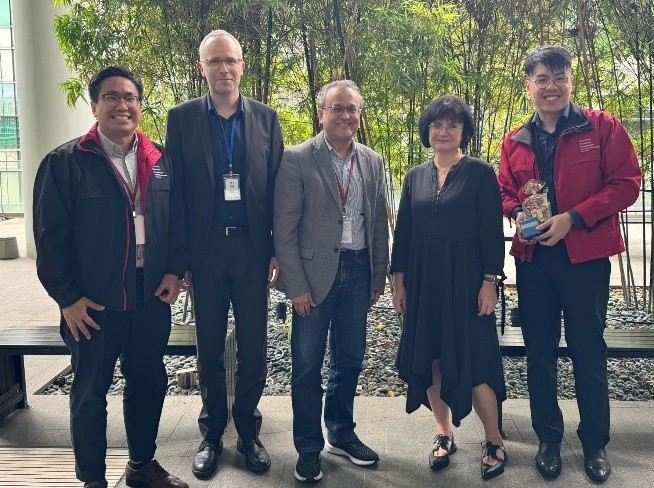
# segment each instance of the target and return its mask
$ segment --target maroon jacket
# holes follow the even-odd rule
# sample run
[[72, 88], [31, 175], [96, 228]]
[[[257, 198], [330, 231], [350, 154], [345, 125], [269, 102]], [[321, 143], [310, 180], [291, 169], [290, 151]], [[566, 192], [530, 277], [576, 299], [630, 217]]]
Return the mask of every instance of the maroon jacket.
[[[626, 249], [620, 231], [618, 213], [633, 204], [637, 199], [641, 183], [641, 173], [636, 153], [625, 129], [617, 119], [606, 112], [590, 109], [583, 109], [571, 103], [569, 118], [556, 145], [554, 164], [554, 180], [559, 214], [574, 209], [583, 219], [585, 227], [573, 227], [564, 239], [571, 263], [575, 264], [620, 253]], [[500, 164], [499, 179], [504, 214], [510, 218], [514, 209], [520, 206], [525, 197], [521, 190], [528, 180], [540, 178], [530, 128], [526, 124], [508, 133], [502, 144]], [[523, 261], [532, 261], [533, 246], [521, 243], [515, 234], [510, 254]]]

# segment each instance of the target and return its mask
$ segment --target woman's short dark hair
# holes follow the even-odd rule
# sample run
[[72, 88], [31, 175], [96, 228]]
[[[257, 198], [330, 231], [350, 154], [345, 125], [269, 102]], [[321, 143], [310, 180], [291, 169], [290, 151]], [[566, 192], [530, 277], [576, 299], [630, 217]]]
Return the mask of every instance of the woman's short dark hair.
[[88, 88], [89, 96], [92, 101], [97, 102], [99, 97], [101, 84], [106, 79], [112, 77], [122, 77], [127, 79], [136, 85], [139, 97], [143, 97], [143, 85], [141, 81], [131, 70], [117, 66], [109, 66], [99, 71], [94, 75], [89, 83]]
[[431, 102], [422, 112], [419, 119], [419, 132], [422, 144], [426, 148], [430, 147], [429, 138], [429, 125], [431, 122], [444, 120], [463, 124], [463, 129], [462, 138], [460, 146], [462, 149], [467, 146], [474, 133], [474, 125], [472, 115], [468, 104], [456, 95], [444, 95]]

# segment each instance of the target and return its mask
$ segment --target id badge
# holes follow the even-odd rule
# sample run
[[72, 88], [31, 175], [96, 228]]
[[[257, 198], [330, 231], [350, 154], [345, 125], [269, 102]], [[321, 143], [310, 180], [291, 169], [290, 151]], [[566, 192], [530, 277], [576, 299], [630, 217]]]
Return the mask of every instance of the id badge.
[[227, 174], [223, 175], [224, 183], [224, 195], [225, 201], [237, 201], [241, 200], [240, 184], [239, 175], [237, 174]]
[[136, 243], [137, 245], [141, 245], [145, 244], [145, 236], [144, 219], [144, 215], [136, 215], [134, 218], [135, 235]]
[[343, 225], [342, 240], [341, 244], [353, 244], [353, 218], [343, 216]]

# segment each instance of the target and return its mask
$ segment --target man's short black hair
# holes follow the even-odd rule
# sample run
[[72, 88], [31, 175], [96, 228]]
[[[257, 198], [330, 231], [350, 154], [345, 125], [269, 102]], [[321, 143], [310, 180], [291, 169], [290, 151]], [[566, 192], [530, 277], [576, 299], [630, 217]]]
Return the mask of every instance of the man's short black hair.
[[524, 70], [527, 76], [531, 76], [539, 63], [544, 65], [553, 71], [571, 69], [572, 63], [572, 55], [570, 51], [564, 47], [556, 45], [542, 45], [532, 51], [525, 57]]
[[429, 123], [436, 121], [447, 121], [463, 124], [463, 132], [460, 146], [462, 149], [467, 146], [474, 133], [474, 125], [472, 115], [468, 104], [456, 95], [444, 95], [431, 102], [422, 112], [419, 119], [419, 132], [422, 144], [426, 148], [430, 148], [429, 137]]
[[92, 101], [97, 102], [99, 97], [100, 87], [103, 81], [108, 78], [117, 76], [125, 78], [133, 82], [137, 89], [139, 98], [143, 96], [143, 85], [141, 81], [131, 70], [118, 66], [109, 66], [97, 72], [90, 81], [88, 87], [89, 96]]

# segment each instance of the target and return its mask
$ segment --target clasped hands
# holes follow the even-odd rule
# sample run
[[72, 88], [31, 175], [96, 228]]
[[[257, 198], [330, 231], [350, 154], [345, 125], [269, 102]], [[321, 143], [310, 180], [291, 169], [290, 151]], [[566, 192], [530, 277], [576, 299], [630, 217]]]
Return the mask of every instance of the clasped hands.
[[565, 237], [572, 227], [573, 223], [571, 215], [567, 212], [555, 215], [536, 227], [536, 230], [543, 231], [541, 235], [529, 240], [522, 239], [520, 222], [526, 218], [524, 212], [518, 212], [515, 219], [516, 225], [516, 231], [519, 241], [524, 244], [531, 245], [538, 243], [545, 246], [553, 246]]

